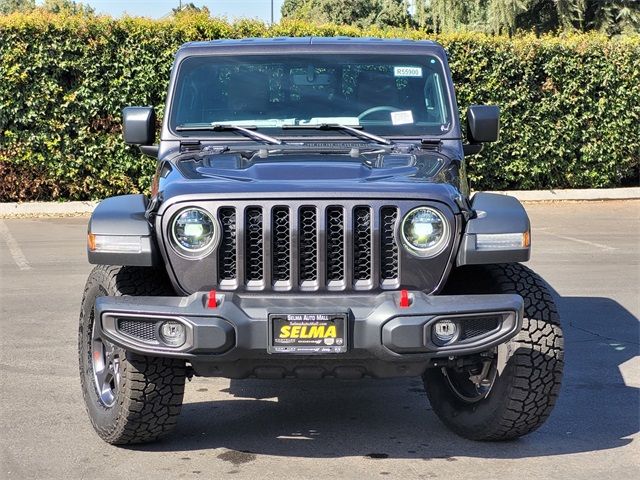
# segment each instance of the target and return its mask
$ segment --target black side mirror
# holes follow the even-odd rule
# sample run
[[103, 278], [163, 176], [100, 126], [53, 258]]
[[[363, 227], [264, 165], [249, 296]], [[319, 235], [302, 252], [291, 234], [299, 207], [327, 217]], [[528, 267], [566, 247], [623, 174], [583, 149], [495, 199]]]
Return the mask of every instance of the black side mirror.
[[156, 134], [155, 130], [156, 126], [156, 115], [153, 107], [127, 107], [123, 109], [123, 135], [125, 143], [132, 145], [145, 146], [152, 145], [155, 140]]
[[484, 105], [470, 105], [467, 111], [467, 136], [469, 143], [463, 145], [463, 150], [465, 155], [470, 155], [479, 153], [483, 147], [483, 143], [496, 141], [499, 137], [499, 115], [500, 111], [498, 106]]
[[471, 105], [467, 111], [467, 135], [470, 143], [481, 143], [498, 141], [499, 136], [499, 120], [500, 110], [498, 106], [488, 105]]

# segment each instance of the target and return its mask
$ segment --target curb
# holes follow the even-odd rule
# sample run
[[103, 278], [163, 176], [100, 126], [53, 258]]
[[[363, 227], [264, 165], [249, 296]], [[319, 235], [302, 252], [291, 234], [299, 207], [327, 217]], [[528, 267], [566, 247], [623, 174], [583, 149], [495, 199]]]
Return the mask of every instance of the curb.
[[487, 193], [493, 193], [513, 196], [523, 202], [571, 201], [592, 201], [640, 199], [640, 187], [630, 187], [626, 188], [590, 189], [569, 189], [547, 190], [515, 191], [496, 191]]
[[[523, 202], [583, 201], [623, 200], [640, 199], [640, 187], [631, 187], [627, 188], [593, 189], [540, 190], [524, 191], [495, 191], [490, 193], [513, 196]], [[86, 215], [90, 214], [100, 201], [73, 201], [69, 202], [18, 202], [0, 203], [0, 218], [5, 217], [67, 216]]]
[[69, 202], [16, 202], [0, 203], [0, 218], [5, 217], [35, 217], [58, 216], [68, 216], [87, 215], [93, 212], [99, 201], [71, 201]]

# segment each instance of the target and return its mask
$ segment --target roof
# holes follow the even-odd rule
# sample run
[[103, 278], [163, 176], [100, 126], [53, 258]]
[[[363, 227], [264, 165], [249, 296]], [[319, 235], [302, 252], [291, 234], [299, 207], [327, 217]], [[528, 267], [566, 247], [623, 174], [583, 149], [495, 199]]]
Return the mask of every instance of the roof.
[[314, 44], [331, 45], [344, 45], [348, 44], [371, 45], [387, 44], [398, 45], [429, 45], [433, 46], [440, 45], [431, 40], [389, 39], [385, 38], [363, 37], [353, 37], [340, 36], [336, 37], [258, 37], [238, 39], [219, 39], [207, 41], [194, 41], [183, 44], [181, 48], [205, 47], [210, 46], [226, 46], [249, 45], [272, 45], [281, 44], [310, 45]]
[[221, 39], [208, 41], [189, 42], [182, 45], [178, 53], [180, 57], [192, 54], [221, 54], [241, 50], [245, 53], [254, 54], [282, 52], [318, 52], [353, 53], [384, 53], [415, 54], [417, 50], [427, 51], [444, 54], [443, 48], [436, 42], [428, 40], [389, 39], [354, 37], [276, 37], [268, 38]]

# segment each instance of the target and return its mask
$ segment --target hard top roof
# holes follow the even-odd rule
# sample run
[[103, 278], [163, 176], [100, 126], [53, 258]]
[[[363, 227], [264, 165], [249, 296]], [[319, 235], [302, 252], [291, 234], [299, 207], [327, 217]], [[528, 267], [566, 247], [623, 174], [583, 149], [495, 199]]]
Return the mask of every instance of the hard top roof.
[[241, 50], [247, 53], [276, 53], [280, 51], [299, 51], [303, 52], [330, 51], [337, 53], [398, 53], [403, 54], [417, 53], [416, 50], [427, 51], [434, 54], [444, 53], [442, 46], [436, 42], [429, 40], [392, 39], [353, 37], [275, 37], [268, 38], [221, 39], [208, 41], [196, 41], [183, 44], [178, 52], [179, 56], [187, 56], [191, 54], [222, 53], [231, 50]]

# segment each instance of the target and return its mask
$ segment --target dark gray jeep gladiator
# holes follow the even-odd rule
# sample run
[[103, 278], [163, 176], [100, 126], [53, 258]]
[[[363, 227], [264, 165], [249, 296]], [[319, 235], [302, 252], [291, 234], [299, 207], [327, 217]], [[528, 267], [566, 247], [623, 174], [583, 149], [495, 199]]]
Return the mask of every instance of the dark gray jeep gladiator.
[[79, 337], [80, 378], [89, 418], [101, 438], [114, 445], [153, 441], [173, 430], [181, 408], [186, 379], [193, 375], [235, 378], [304, 379], [421, 376], [434, 413], [451, 429], [466, 438], [481, 440], [513, 439], [533, 431], [547, 419], [559, 393], [563, 362], [562, 331], [554, 302], [543, 280], [521, 263], [530, 259], [530, 224], [524, 208], [514, 197], [484, 193], [470, 195], [464, 158], [479, 152], [483, 143], [499, 139], [499, 109], [494, 106], [469, 105], [465, 125], [461, 124], [445, 50], [435, 42], [421, 41], [313, 37], [210, 41], [184, 44], [175, 55], [159, 142], [156, 138], [156, 117], [152, 107], [128, 107], [123, 110], [124, 141], [158, 160], [150, 196], [126, 195], [105, 199], [96, 208], [88, 225], [88, 259], [95, 267], [88, 278], [81, 307]]

